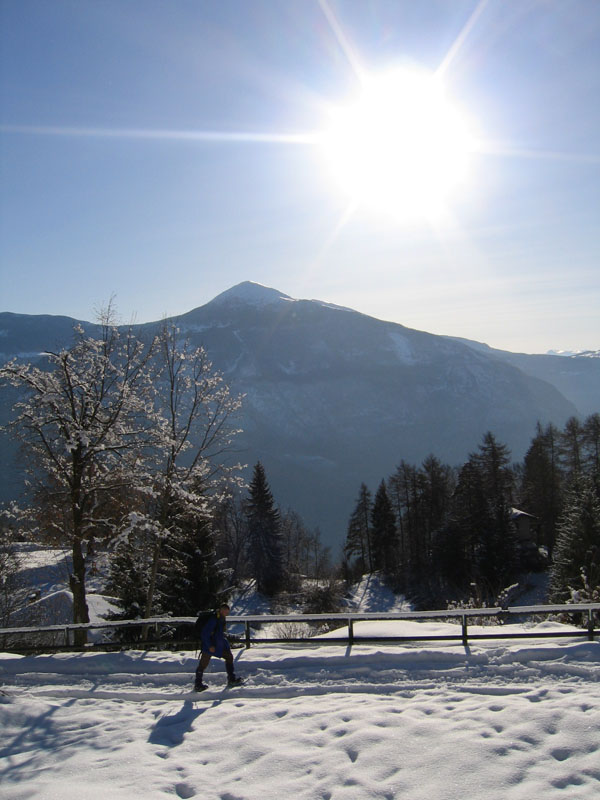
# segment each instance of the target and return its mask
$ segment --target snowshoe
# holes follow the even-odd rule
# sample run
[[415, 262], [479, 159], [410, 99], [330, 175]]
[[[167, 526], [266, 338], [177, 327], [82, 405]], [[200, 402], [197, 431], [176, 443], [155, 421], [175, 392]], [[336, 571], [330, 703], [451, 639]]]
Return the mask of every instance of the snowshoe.
[[229, 678], [227, 682], [227, 687], [234, 687], [242, 685], [245, 681], [240, 677], [232, 677], [234, 678]]
[[208, 687], [207, 685], [203, 683], [196, 683], [194, 686], [194, 691], [197, 692], [201, 692], [209, 688]]

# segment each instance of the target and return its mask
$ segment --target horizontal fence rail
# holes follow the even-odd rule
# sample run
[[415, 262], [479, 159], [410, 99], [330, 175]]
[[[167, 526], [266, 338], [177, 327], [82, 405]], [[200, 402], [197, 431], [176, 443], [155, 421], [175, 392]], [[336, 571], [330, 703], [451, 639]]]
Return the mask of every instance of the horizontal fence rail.
[[[248, 647], [258, 644], [300, 644], [323, 645], [369, 643], [395, 643], [425, 641], [460, 641], [466, 648], [470, 640], [495, 639], [586, 637], [591, 642], [600, 632], [595, 623], [600, 616], [600, 603], [574, 604], [500, 607], [469, 609], [394, 612], [261, 615], [230, 615], [227, 620], [232, 643]], [[0, 650], [19, 653], [93, 650], [138, 649], [197, 649], [199, 645], [194, 629], [195, 617], [154, 617], [146, 619], [95, 622], [82, 624], [67, 624], [38, 627], [18, 627], [0, 628]], [[457, 633], [377, 636], [365, 636], [355, 631], [355, 622], [370, 621], [456, 621]], [[577, 616], [580, 627], [576, 630], [542, 631], [538, 630], [522, 631], [500, 630], [511, 621], [555, 614]], [[313, 631], [305, 636], [295, 635], [263, 638], [259, 634], [263, 625], [273, 623], [301, 623], [316, 626], [339, 624], [340, 629], [347, 628], [347, 632], [338, 636], [321, 637]], [[93, 632], [105, 632], [102, 641], [92, 641], [84, 645], [76, 644], [76, 633], [82, 631]], [[488, 632], [469, 632], [469, 623], [479, 619], [492, 619], [495, 623]]]

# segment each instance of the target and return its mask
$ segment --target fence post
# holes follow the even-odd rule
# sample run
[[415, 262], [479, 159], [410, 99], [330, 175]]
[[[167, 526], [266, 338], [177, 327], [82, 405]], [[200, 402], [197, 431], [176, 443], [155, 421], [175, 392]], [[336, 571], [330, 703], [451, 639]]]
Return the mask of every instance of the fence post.
[[462, 621], [462, 642], [465, 649], [468, 645], [467, 621], [467, 616], [463, 614], [461, 619]]
[[245, 623], [245, 645], [246, 649], [250, 649], [251, 645], [250, 630], [250, 624], [247, 620]]
[[69, 637], [69, 628], [65, 626], [64, 635], [65, 639], [64, 641], [65, 647], [69, 647], [70, 646]]
[[593, 642], [594, 638], [594, 629], [593, 610], [588, 608], [588, 640]]
[[348, 641], [350, 646], [352, 646], [354, 642], [354, 640], [353, 619], [349, 617], [348, 622]]

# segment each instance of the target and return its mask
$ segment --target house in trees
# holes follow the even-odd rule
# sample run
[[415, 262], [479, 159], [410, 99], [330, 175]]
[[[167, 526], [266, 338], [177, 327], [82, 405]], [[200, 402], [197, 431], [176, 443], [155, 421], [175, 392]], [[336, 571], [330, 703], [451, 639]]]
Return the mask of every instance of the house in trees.
[[539, 522], [536, 516], [517, 508], [512, 507], [510, 511], [511, 520], [514, 526], [516, 541], [517, 546], [519, 550], [519, 559], [523, 568], [535, 570], [539, 569], [545, 565], [545, 563], [538, 546]]
[[511, 518], [515, 526], [516, 535], [519, 542], [531, 542], [537, 545], [537, 534], [538, 522], [537, 517], [524, 511], [513, 507], [511, 510]]

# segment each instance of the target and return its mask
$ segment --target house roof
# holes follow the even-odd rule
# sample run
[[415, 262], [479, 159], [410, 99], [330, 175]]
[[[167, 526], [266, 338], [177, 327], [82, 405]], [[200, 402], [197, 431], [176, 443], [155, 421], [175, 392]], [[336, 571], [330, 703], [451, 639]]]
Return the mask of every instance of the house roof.
[[527, 517], [533, 519], [537, 519], [536, 516], [522, 510], [512, 507], [511, 510], [511, 519], [515, 519], [521, 517]]

